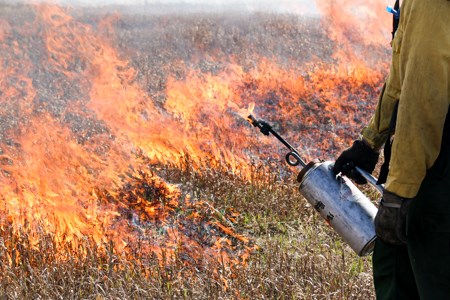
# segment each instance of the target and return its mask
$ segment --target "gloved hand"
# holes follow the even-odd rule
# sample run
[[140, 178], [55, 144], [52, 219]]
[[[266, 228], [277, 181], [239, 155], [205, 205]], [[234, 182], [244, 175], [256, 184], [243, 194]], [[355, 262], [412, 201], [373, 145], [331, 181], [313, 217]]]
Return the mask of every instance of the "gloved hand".
[[342, 153], [338, 158], [335, 163], [333, 169], [334, 174], [342, 173], [344, 175], [352, 179], [359, 184], [364, 184], [368, 182], [360, 173], [356, 171], [355, 166], [359, 167], [370, 173], [372, 173], [378, 161], [379, 156], [379, 152], [376, 151], [370, 148], [371, 147], [361, 140], [356, 140], [351, 147], [344, 151]]
[[402, 245], [406, 244], [406, 218], [410, 204], [411, 204], [412, 200], [408, 198], [403, 198], [396, 195], [395, 194], [385, 190], [375, 219], [375, 230], [378, 238], [388, 244], [395, 245]]

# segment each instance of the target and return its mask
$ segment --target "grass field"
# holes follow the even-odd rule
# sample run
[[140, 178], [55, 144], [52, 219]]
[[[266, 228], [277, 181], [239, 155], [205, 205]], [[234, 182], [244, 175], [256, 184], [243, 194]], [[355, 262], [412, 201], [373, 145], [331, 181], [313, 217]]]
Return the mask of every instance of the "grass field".
[[[240, 212], [235, 228], [253, 239], [260, 249], [251, 256], [247, 264], [230, 269], [219, 265], [203, 266], [198, 269], [186, 268], [184, 260], [180, 258], [177, 262], [161, 266], [157, 258], [136, 256], [136, 262], [112, 250], [104, 252], [86, 238], [75, 250], [69, 245], [60, 244], [49, 234], [41, 234], [34, 232], [21, 232], [20, 236], [9, 234], [8, 228], [2, 227], [1, 266], [2, 270], [1, 293], [4, 298], [81, 299], [173, 299], [346, 299], [372, 299], [373, 294], [370, 259], [357, 257], [315, 213], [298, 192], [296, 183], [290, 180], [280, 181], [270, 174], [255, 174], [254, 183], [243, 182], [234, 176], [224, 176], [222, 172], [209, 169], [198, 172], [177, 168], [163, 169], [175, 181], [194, 188], [187, 190], [201, 198], [207, 198], [220, 212], [232, 208]], [[28, 235], [38, 236], [40, 240], [39, 246], [33, 250], [27, 239]], [[66, 249], [67, 257], [59, 258], [54, 256]], [[87, 257], [77, 257], [77, 251], [88, 253]], [[15, 264], [8, 261], [15, 256], [21, 257]], [[223, 274], [221, 280], [217, 279], [216, 269]]]
[[[256, 102], [258, 112], [274, 124], [274, 128], [300, 148], [306, 159], [318, 158], [331, 159], [354, 138], [371, 114], [384, 72], [369, 66], [351, 66], [342, 73], [342, 63], [334, 54], [339, 45], [327, 36], [330, 32], [318, 19], [286, 14], [259, 13], [117, 14], [96, 9], [69, 9], [54, 14], [39, 6], [0, 4], [0, 181], [3, 187], [0, 196], [0, 299], [374, 299], [370, 257], [360, 258], [336, 235], [299, 193], [296, 178], [298, 170], [285, 166], [282, 147], [269, 138], [265, 139], [244, 120], [230, 114], [231, 106], [214, 106], [221, 96], [232, 92], [240, 108]], [[89, 102], [103, 90], [103, 85], [130, 103], [127, 123], [123, 124], [115, 103], [110, 104], [114, 117]], [[71, 213], [80, 213], [80, 220], [104, 235], [99, 238], [82, 228], [71, 234], [74, 225], [53, 225], [53, 215], [66, 205], [66, 200], [76, 207]], [[166, 159], [158, 152], [152, 157], [148, 141], [137, 135], [142, 129], [146, 135], [166, 130], [174, 141], [167, 149], [180, 151]], [[358, 51], [376, 56], [368, 61], [385, 61], [385, 47], [365, 44], [369, 50], [359, 47]], [[125, 228], [129, 237], [140, 237], [121, 248], [115, 232]], [[173, 101], [174, 94], [196, 104], [184, 108], [192, 114], [180, 110]], [[33, 138], [32, 149], [43, 148], [42, 155], [26, 156], [29, 137]], [[94, 77], [110, 71], [115, 77], [93, 85]], [[198, 141], [196, 153], [174, 147]], [[183, 233], [181, 239], [166, 240], [173, 227]], [[100, 222], [90, 224], [90, 209], [95, 210]], [[146, 97], [135, 101], [130, 92], [136, 89]], [[38, 138], [34, 123], [42, 125], [45, 134]], [[104, 181], [106, 170], [112, 169], [117, 175]], [[143, 119], [157, 129], [149, 129], [139, 122]], [[149, 251], [149, 245], [162, 245], [158, 251]], [[106, 70], [102, 68], [113, 61], [121, 62]], [[55, 40], [71, 46], [60, 49]], [[166, 120], [169, 126], [163, 128], [158, 120]], [[374, 192], [364, 188], [371, 198], [376, 199]], [[111, 207], [115, 207], [111, 218], [106, 218]], [[35, 169], [39, 170], [37, 178], [29, 174]], [[183, 129], [169, 131], [174, 124]], [[106, 57], [112, 47], [117, 53]], [[163, 215], [151, 215], [154, 209]], [[222, 143], [226, 149], [215, 150]], [[34, 179], [40, 184], [27, 184]], [[80, 158], [85, 151], [89, 158]]]

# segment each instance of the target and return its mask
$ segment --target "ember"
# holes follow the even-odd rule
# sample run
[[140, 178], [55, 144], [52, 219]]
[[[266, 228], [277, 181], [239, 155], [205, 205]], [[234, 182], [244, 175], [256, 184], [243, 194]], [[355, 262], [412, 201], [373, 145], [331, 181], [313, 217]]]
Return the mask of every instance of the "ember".
[[[320, 33], [318, 21], [288, 15], [251, 24], [252, 28], [229, 25], [219, 28], [213, 26], [214, 21], [178, 15], [174, 19], [156, 15], [148, 20], [143, 17], [93, 14], [89, 16], [84, 10], [44, 4], [19, 6], [28, 13], [25, 20], [0, 15], [0, 177], [1, 193], [0, 222], [1, 232], [21, 237], [25, 231], [52, 234], [57, 242], [68, 246], [54, 254], [55, 259], [67, 260], [67, 252], [80, 252], [80, 241], [87, 238], [98, 245], [101, 252], [109, 248], [133, 257], [139, 248], [140, 255], [155, 255], [162, 264], [171, 263], [180, 258], [186, 265], [197, 268], [218, 261], [231, 267], [245, 264], [251, 254], [258, 248], [252, 240], [234, 228], [238, 213], [232, 209], [220, 212], [207, 202], [209, 197], [193, 195], [189, 187], [174, 183], [164, 168], [185, 168], [201, 173], [204, 168], [217, 168], [244, 181], [251, 181], [255, 164], [279, 158], [285, 152], [277, 143], [254, 132], [243, 118], [253, 113], [269, 119], [280, 132], [293, 143], [307, 160], [333, 157], [333, 151], [346, 145], [360, 128], [357, 124], [367, 120], [373, 100], [386, 73], [387, 38], [364, 27], [360, 36], [351, 29], [364, 23], [348, 23], [359, 12], [339, 10], [318, 0], [328, 26], [328, 36]], [[262, 46], [252, 40], [257, 31], [268, 44]], [[30, 248], [39, 246], [39, 236], [30, 235]], [[216, 16], [216, 22], [233, 24], [235, 16], [223, 19]], [[18, 253], [9, 255], [10, 264], [19, 261]], [[285, 45], [278, 45], [275, 39], [284, 34]], [[194, 21], [194, 26], [183, 26]]]

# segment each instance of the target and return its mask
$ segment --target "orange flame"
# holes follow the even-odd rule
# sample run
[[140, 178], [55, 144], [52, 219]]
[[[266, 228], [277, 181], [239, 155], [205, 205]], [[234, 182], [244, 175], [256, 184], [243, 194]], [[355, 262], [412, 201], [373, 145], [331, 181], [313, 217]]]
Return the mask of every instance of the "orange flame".
[[[137, 78], [139, 72], [114, 46], [114, 24], [118, 16], [107, 18], [93, 26], [70, 15], [67, 10], [55, 5], [35, 5], [35, 21], [17, 29], [4, 20], [0, 20], [0, 71], [0, 177], [2, 204], [0, 211], [0, 225], [13, 224], [16, 231], [21, 227], [36, 228], [43, 225], [48, 232], [56, 232], [57, 240], [73, 242], [87, 236], [98, 244], [112, 241], [118, 250], [131, 251], [139, 242], [141, 249], [158, 254], [159, 259], [174, 257], [179, 249], [195, 254], [201, 249], [208, 258], [218, 254], [227, 261], [245, 261], [253, 248], [251, 241], [216, 218], [212, 218], [217, 212], [206, 201], [189, 201], [181, 189], [155, 174], [151, 163], [173, 164], [188, 156], [196, 168], [201, 168], [207, 160], [211, 165], [222, 166], [245, 179], [250, 177], [251, 162], [281, 155], [280, 147], [269, 138], [261, 136], [242, 119], [253, 113], [262, 115], [273, 123], [295, 145], [301, 145], [306, 159], [332, 155], [329, 150], [339, 148], [354, 134], [349, 128], [368, 115], [356, 115], [366, 99], [373, 98], [384, 75], [384, 40], [378, 34], [373, 41], [369, 35], [355, 38], [381, 51], [373, 62], [365, 63], [357, 51], [351, 29], [356, 25], [346, 23], [355, 12], [330, 6], [320, 1], [329, 21], [343, 31], [332, 31], [334, 41], [350, 41], [335, 52], [336, 65], [329, 66], [318, 59], [302, 65], [291, 64], [287, 67], [273, 58], [259, 57], [253, 68], [243, 67], [234, 56], [217, 72], [205, 72], [179, 62], [173, 63], [186, 75], [181, 78], [167, 75], [164, 101], [153, 100]], [[190, 238], [185, 230], [201, 230], [199, 223], [207, 224], [213, 234], [203, 243]], [[175, 214], [182, 204], [192, 212], [181, 217]], [[150, 224], [156, 224], [165, 230], [161, 237]]]

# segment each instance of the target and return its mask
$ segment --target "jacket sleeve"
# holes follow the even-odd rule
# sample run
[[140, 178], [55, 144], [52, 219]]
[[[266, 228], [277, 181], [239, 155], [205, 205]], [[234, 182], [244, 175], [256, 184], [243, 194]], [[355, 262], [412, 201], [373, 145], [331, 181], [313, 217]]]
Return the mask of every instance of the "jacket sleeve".
[[392, 60], [389, 75], [383, 88], [374, 114], [369, 123], [362, 131], [362, 137], [373, 149], [378, 150], [384, 145], [388, 138], [390, 125], [394, 109], [400, 97], [401, 90], [401, 86], [399, 72], [399, 52], [402, 38], [401, 29], [400, 27], [392, 42]]
[[394, 52], [391, 71], [387, 86], [393, 84], [392, 88], [399, 90], [399, 105], [389, 173], [386, 184], [386, 189], [402, 197], [410, 198], [415, 197], [428, 169], [432, 167], [440, 151], [444, 126], [449, 106], [450, 42], [450, 2], [444, 1], [408, 0], [403, 3], [400, 25], [393, 47]]
[[398, 100], [399, 96], [395, 95], [398, 92], [394, 91], [386, 91], [390, 88], [385, 84], [382, 89], [378, 103], [376, 108], [375, 113], [372, 117], [368, 125], [363, 129], [362, 134], [363, 139], [370, 145], [372, 149], [376, 150], [380, 150], [388, 138], [390, 125], [394, 109]]

